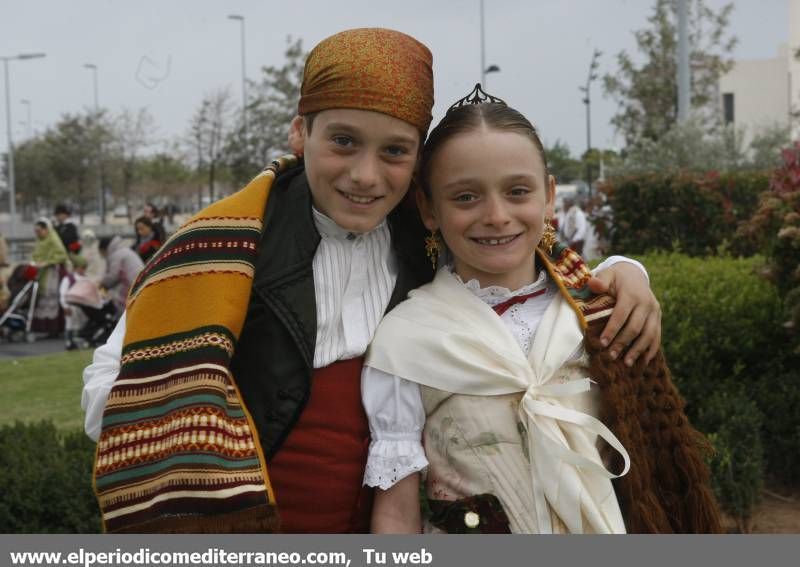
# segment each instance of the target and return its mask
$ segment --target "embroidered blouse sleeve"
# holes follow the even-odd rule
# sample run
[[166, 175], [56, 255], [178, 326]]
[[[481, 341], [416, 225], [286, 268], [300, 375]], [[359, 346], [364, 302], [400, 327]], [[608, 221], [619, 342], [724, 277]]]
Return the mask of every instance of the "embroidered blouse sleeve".
[[81, 405], [85, 412], [85, 431], [90, 438], [97, 441], [101, 433], [102, 417], [110, 390], [119, 373], [121, 356], [126, 326], [124, 312], [106, 344], [95, 350], [92, 363], [84, 369], [83, 374], [84, 386], [82, 394]]
[[371, 367], [365, 366], [362, 373], [362, 395], [364, 407], [369, 420], [371, 440], [363, 484], [386, 490], [402, 479], [413, 473], [425, 469], [428, 465], [421, 442], [422, 431], [425, 423], [425, 414], [418, 385]]

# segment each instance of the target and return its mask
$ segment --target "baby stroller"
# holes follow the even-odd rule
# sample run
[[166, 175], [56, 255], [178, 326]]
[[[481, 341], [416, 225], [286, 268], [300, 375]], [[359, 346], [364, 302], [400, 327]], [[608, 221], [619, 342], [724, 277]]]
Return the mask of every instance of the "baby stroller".
[[14, 269], [7, 283], [11, 298], [8, 309], [0, 317], [0, 335], [11, 343], [16, 337], [21, 337], [28, 342], [33, 342], [36, 336], [31, 332], [31, 328], [39, 286], [38, 279], [38, 270], [36, 266], [28, 264], [21, 264]]
[[86, 324], [78, 331], [78, 337], [86, 341], [92, 348], [105, 343], [113, 331], [119, 318], [117, 311], [112, 300], [103, 298], [96, 284], [87, 278], [75, 282], [69, 289], [66, 295], [66, 302], [81, 309], [88, 319]]

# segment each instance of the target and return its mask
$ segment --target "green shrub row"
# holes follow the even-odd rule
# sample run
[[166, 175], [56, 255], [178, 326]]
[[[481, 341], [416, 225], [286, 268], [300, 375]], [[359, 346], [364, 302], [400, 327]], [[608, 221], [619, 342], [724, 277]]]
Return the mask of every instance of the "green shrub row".
[[647, 174], [611, 179], [600, 188], [607, 197], [614, 214], [611, 218], [596, 218], [595, 225], [599, 236], [610, 243], [609, 253], [642, 254], [652, 251], [680, 251], [692, 256], [714, 254], [723, 243], [732, 241], [739, 222], [749, 219], [757, 206], [760, 193], [767, 189], [770, 180], [767, 172], [737, 172], [724, 174], [712, 173], [703, 175], [686, 173], [670, 174]]
[[674, 253], [655, 253], [640, 257], [650, 273], [652, 286], [662, 306], [662, 343], [675, 380], [687, 402], [687, 411], [695, 426], [709, 436], [717, 450], [711, 464], [716, 492], [726, 510], [739, 518], [747, 518], [758, 498], [765, 475], [783, 482], [796, 483], [800, 469], [800, 362], [787, 346], [788, 336], [781, 324], [782, 302], [777, 289], [759, 276], [765, 262], [761, 257], [733, 258], [725, 256], [696, 258]]
[[92, 487], [92, 475], [95, 445], [81, 430], [62, 434], [49, 422], [27, 424], [17, 423], [0, 427], [0, 533], [98, 533], [101, 529], [99, 511]]

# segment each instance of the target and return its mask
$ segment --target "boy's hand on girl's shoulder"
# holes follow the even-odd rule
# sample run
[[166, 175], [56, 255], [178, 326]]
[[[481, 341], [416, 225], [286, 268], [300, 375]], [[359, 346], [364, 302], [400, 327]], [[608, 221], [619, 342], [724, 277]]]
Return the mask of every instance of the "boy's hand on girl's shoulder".
[[618, 262], [590, 279], [588, 285], [593, 292], [610, 294], [616, 298], [616, 303], [611, 316], [601, 335], [601, 343], [610, 349], [612, 358], [616, 358], [625, 352], [625, 365], [632, 366], [641, 355], [645, 354], [645, 360], [648, 364], [655, 356], [660, 346], [661, 338], [661, 307], [651, 289], [644, 273], [635, 265], [625, 262]]

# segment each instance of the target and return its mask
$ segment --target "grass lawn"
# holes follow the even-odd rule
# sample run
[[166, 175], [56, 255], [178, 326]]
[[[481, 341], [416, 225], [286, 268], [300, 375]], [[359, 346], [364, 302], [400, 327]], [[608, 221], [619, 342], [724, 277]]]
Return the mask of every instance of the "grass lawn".
[[0, 391], [4, 392], [0, 400], [0, 425], [20, 420], [28, 422], [50, 419], [56, 427], [63, 430], [83, 429], [83, 412], [80, 406], [81, 393], [83, 385], [82, 370], [91, 360], [93, 350], [87, 350], [47, 355], [27, 357], [14, 360], [0, 360]]

